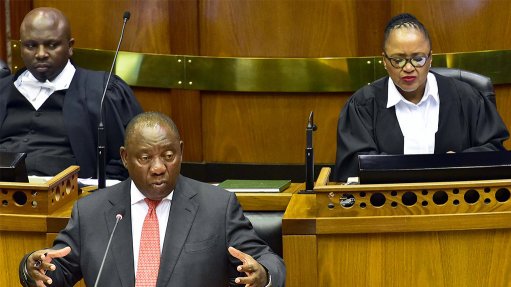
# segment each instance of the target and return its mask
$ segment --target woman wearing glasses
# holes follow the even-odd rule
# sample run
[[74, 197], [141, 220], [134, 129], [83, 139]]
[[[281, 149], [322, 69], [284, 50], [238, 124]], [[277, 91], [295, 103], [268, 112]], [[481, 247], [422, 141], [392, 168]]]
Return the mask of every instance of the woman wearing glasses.
[[509, 137], [507, 129], [493, 104], [468, 84], [430, 72], [432, 58], [430, 37], [425, 27], [412, 14], [400, 14], [391, 19], [385, 30], [383, 48], [383, 60], [388, 76], [378, 80], [358, 90], [348, 101], [342, 110], [338, 121], [336, 162], [334, 172], [335, 180], [344, 181], [349, 177], [358, 175], [358, 154], [427, 154], [452, 152], [504, 150], [502, 142]]

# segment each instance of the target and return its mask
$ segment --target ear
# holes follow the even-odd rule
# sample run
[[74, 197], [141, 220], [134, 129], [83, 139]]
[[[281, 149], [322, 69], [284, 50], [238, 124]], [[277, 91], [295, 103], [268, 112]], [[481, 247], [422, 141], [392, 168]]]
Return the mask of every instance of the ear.
[[124, 167], [127, 168], [127, 152], [125, 147], [123, 146], [121, 146], [120, 149], [120, 156]]
[[69, 47], [68, 53], [70, 58], [71, 57], [73, 56], [73, 50], [74, 42], [75, 42], [74, 38], [71, 38], [68, 43]]
[[385, 59], [385, 55], [383, 51], [382, 53], [382, 62], [384, 66], [384, 69], [387, 70]]

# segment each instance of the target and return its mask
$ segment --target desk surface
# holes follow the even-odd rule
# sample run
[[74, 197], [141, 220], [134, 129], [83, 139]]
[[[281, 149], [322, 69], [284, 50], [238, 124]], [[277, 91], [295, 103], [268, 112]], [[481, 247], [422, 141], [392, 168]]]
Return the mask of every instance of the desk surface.
[[[68, 202], [62, 207], [58, 209], [49, 215], [11, 214], [0, 214], [0, 231], [28, 231], [33, 232], [56, 233], [65, 227], [69, 219], [74, 202]], [[293, 194], [303, 188], [305, 184], [290, 184], [292, 185], [281, 193], [236, 193], [240, 203], [245, 211], [285, 211], [288, 204]], [[79, 196], [80, 198], [89, 195], [94, 188], [86, 188]]]

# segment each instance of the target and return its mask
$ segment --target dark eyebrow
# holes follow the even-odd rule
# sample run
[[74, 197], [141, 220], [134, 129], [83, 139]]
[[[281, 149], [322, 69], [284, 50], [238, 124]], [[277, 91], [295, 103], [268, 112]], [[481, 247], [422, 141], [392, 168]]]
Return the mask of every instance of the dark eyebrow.
[[429, 53], [424, 53], [420, 52], [418, 53], [414, 53], [410, 55], [404, 54], [397, 54], [389, 55], [390, 58], [394, 58], [398, 57], [401, 58], [414, 57], [419, 56], [423, 57], [422, 56], [426, 57], [428, 54]]

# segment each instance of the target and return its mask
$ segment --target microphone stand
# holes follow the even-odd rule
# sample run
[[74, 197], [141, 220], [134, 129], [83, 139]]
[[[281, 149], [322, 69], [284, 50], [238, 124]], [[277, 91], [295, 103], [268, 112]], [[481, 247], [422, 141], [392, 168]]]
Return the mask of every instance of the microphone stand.
[[317, 130], [317, 126], [314, 124], [313, 117], [313, 112], [312, 110], [309, 116], [307, 125], [306, 130], [306, 138], [305, 161], [305, 168], [306, 186], [305, 190], [300, 191], [297, 193], [304, 194], [313, 194], [314, 184], [314, 162], [313, 139], [313, 132]]
[[105, 129], [103, 121], [103, 104], [110, 80], [116, 61], [117, 56], [119, 52], [120, 46], [122, 42], [124, 32], [126, 24], [130, 17], [130, 12], [126, 11], [123, 16], [123, 23], [120, 38], [118, 44], [107, 79], [101, 100], [99, 117], [98, 132], [97, 163], [97, 167], [98, 189], [104, 188], [106, 185], [106, 136]]
[[121, 219], [122, 221], [123, 215], [124, 214], [118, 213], [116, 216], [116, 221], [109, 238], [105, 252], [101, 263], [100, 268], [98, 272], [97, 277], [95, 281], [94, 287], [97, 287], [104, 265], [113, 237], [114, 234], [118, 224]]

